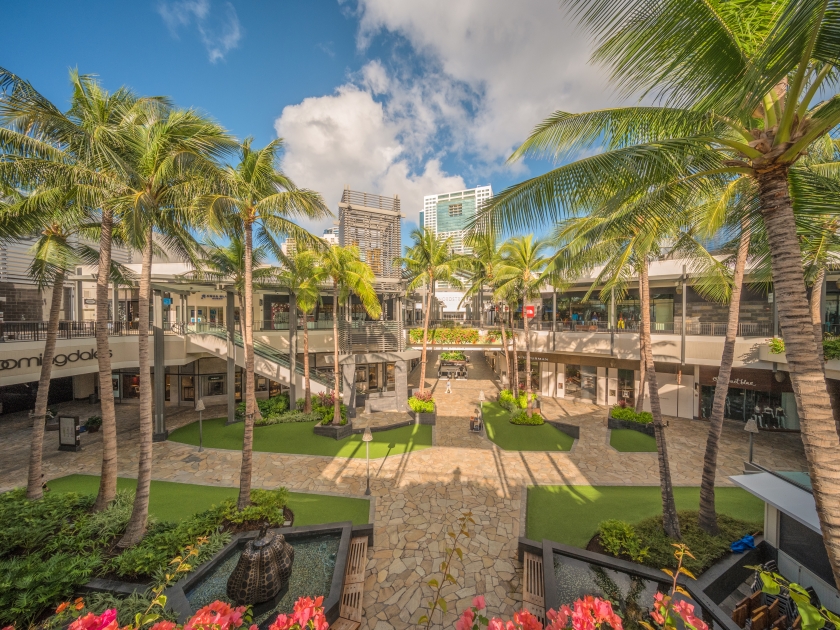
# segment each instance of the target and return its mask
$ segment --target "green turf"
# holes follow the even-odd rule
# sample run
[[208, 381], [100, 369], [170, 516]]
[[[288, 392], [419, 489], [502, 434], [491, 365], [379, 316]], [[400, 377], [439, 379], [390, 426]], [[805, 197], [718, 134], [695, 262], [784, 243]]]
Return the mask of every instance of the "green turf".
[[612, 429], [610, 433], [610, 445], [617, 450], [621, 452], [656, 452], [656, 442], [654, 437], [642, 433], [631, 429]]
[[[537, 486], [528, 488], [527, 517], [527, 537], [538, 541], [546, 539], [583, 548], [595, 534], [601, 521], [609, 519], [618, 519], [633, 523], [661, 513], [661, 497], [659, 486]], [[717, 512], [748, 521], [763, 522], [764, 502], [739, 488], [726, 487], [715, 489]], [[699, 506], [699, 487], [674, 487], [674, 494], [678, 510], [697, 510]]]
[[[313, 434], [313, 422], [285, 423], [255, 428], [253, 449], [257, 451], [281, 453], [366, 458], [362, 434], [355, 434], [342, 440]], [[379, 458], [432, 447], [432, 427], [425, 425], [410, 425], [405, 427], [383, 431], [373, 432], [373, 440], [370, 444], [370, 458]], [[226, 426], [224, 417], [203, 421], [203, 445], [207, 447], [235, 450], [241, 450], [245, 423], [239, 422]], [[197, 421], [176, 430], [168, 436], [171, 441], [194, 445], [199, 444], [199, 428]]]
[[504, 450], [519, 451], [570, 451], [575, 439], [547, 423], [539, 426], [516, 425], [509, 423], [510, 413], [497, 403], [485, 403], [483, 407], [483, 417], [488, 438]]
[[[238, 488], [197, 485], [152, 480], [149, 505], [150, 514], [164, 521], [178, 521], [219, 504], [226, 499], [237, 499]], [[355, 525], [368, 524], [370, 501], [363, 499], [291, 492], [289, 506], [295, 514], [294, 526], [302, 526], [351, 520]], [[48, 486], [53, 492], [77, 492], [83, 494], [96, 494], [99, 486], [99, 476], [74, 474], [49, 481]], [[118, 489], [135, 490], [136, 479], [118, 478]]]

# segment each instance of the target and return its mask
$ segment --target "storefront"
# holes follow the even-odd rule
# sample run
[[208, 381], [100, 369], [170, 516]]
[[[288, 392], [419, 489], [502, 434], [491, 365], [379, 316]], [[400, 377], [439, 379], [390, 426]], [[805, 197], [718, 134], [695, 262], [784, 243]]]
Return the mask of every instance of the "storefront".
[[375, 363], [373, 364], [360, 364], [356, 365], [355, 379], [357, 396], [370, 393], [389, 392], [395, 391], [395, 363]]
[[[755, 419], [760, 429], [764, 430], [799, 431], [799, 422], [795, 399], [789, 376], [786, 372], [743, 368], [732, 368], [724, 410], [724, 418], [745, 422], [751, 418]], [[702, 418], [706, 419], [710, 417], [718, 375], [718, 367], [700, 366], [701, 399], [700, 410]]]

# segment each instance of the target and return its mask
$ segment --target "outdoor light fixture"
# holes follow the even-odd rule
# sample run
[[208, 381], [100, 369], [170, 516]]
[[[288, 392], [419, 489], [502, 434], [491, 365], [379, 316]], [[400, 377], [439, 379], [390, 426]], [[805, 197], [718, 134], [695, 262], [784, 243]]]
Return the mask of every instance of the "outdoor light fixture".
[[478, 398], [479, 404], [479, 419], [482, 426], [483, 426], [483, 405], [486, 399], [484, 391], [480, 390]]
[[753, 438], [754, 434], [758, 433], [759, 429], [756, 421], [754, 417], [751, 417], [746, 423], [744, 429], [745, 431], [749, 432], [749, 463], [752, 463], [753, 459]]
[[199, 452], [203, 452], [203, 432], [202, 417], [202, 413], [205, 409], [205, 406], [203, 402], [203, 399], [199, 399], [196, 403], [195, 410], [199, 412]]
[[372, 433], [370, 427], [366, 427], [363, 435], [362, 439], [366, 446], [367, 470], [367, 482], [365, 494], [367, 496], [371, 495], [370, 484], [370, 466], [369, 445], [373, 438]]

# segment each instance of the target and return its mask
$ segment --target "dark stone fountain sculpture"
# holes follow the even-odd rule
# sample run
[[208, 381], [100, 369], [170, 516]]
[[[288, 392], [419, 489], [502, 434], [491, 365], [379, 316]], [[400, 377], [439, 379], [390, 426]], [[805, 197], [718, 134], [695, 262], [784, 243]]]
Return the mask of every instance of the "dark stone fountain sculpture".
[[294, 548], [287, 542], [282, 534], [276, 534], [263, 527], [257, 539], [248, 542], [227, 582], [226, 595], [238, 605], [252, 605], [272, 600], [288, 584], [294, 560]]

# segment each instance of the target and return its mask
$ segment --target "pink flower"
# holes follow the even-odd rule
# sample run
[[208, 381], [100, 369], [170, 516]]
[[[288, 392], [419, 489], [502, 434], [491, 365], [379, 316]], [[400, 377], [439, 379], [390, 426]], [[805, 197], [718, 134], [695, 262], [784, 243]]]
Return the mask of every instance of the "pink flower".
[[173, 622], [164, 620], [156, 623], [149, 630], [173, 630], [177, 624]]
[[497, 618], [492, 618], [489, 622], [488, 626], [488, 630], [505, 630], [505, 624], [501, 619]]
[[482, 610], [486, 607], [485, 599], [483, 595], [478, 595], [473, 599], [472, 604], [473, 607], [478, 610]]
[[98, 616], [94, 615], [92, 612], [77, 619], [69, 625], [69, 630], [117, 630], [118, 626], [116, 619], [117, 613], [116, 609], [108, 609]]
[[471, 630], [473, 623], [475, 619], [475, 614], [471, 608], [467, 608], [463, 613], [459, 619], [456, 623], [456, 630]]

